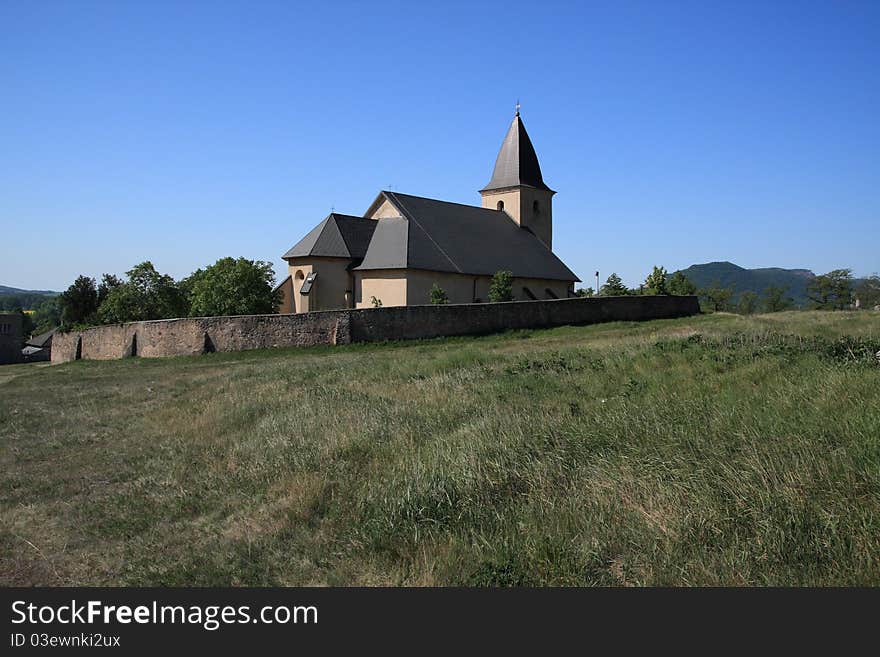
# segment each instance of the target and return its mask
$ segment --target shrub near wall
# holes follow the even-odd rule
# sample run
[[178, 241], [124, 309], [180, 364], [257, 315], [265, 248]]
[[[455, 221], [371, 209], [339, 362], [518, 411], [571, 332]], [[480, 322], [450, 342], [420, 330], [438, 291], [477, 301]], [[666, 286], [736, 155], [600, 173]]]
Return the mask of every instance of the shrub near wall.
[[53, 338], [52, 361], [58, 363], [80, 358], [102, 360], [134, 356], [155, 357], [201, 354], [214, 351], [227, 352], [266, 348], [340, 344], [428, 338], [457, 335], [486, 334], [506, 330], [586, 324], [607, 321], [635, 321], [686, 316], [700, 313], [697, 298], [693, 296], [633, 296], [509, 302], [493, 304], [432, 305], [313, 312], [304, 314], [260, 315], [163, 320], [97, 327], [80, 332], [59, 333]]

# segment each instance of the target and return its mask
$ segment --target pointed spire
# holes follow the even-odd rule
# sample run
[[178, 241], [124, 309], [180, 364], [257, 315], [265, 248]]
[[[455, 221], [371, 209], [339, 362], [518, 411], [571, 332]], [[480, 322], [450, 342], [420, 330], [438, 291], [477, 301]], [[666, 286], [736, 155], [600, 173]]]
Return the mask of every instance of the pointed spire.
[[520, 105], [517, 101], [516, 113], [499, 152], [491, 180], [482, 191], [486, 191], [523, 185], [545, 190], [549, 190], [542, 178], [540, 167], [537, 156], [520, 116]]

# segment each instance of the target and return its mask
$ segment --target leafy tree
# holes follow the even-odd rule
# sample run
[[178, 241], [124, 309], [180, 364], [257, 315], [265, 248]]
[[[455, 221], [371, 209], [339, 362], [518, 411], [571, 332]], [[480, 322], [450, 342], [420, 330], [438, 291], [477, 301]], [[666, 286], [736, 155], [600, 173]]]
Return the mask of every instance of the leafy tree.
[[764, 292], [764, 310], [769, 313], [783, 311], [793, 307], [793, 298], [785, 296], [788, 288], [776, 286], [768, 286]]
[[58, 297], [49, 297], [35, 309], [34, 317], [34, 334], [40, 334], [49, 331], [61, 325], [61, 307]]
[[198, 270], [179, 284], [181, 295], [189, 299], [189, 316], [208, 316], [262, 314], [276, 313], [281, 301], [282, 292], [274, 290], [274, 275], [271, 263], [263, 261], [254, 261], [241, 257], [237, 259], [227, 257], [219, 259], [214, 265]]
[[493, 276], [491, 281], [488, 295], [490, 302], [504, 302], [513, 300], [513, 275], [511, 271], [502, 270], [496, 272]]
[[680, 271], [677, 271], [671, 275], [667, 283], [668, 294], [684, 296], [693, 295], [697, 293], [697, 286], [687, 278], [687, 276]]
[[826, 310], [844, 309], [850, 304], [852, 295], [852, 273], [850, 269], [839, 269], [814, 277], [807, 286], [807, 296], [813, 304], [814, 308]]
[[580, 298], [587, 297], [591, 297], [595, 295], [595, 291], [591, 286], [586, 288], [580, 288], [575, 291], [575, 296]]
[[97, 288], [97, 298], [98, 308], [104, 301], [112, 290], [123, 284], [123, 281], [115, 275], [104, 273], [101, 282]]
[[436, 305], [441, 305], [449, 303], [448, 295], [441, 287], [434, 283], [431, 289], [430, 294], [430, 303]]
[[669, 294], [668, 285], [668, 276], [666, 268], [654, 266], [652, 273], [648, 275], [642, 288], [645, 294], [658, 295], [664, 295]]
[[59, 296], [62, 324], [70, 326], [94, 323], [98, 308], [97, 291], [94, 279], [80, 274], [68, 289]]
[[875, 274], [862, 280], [857, 287], [855, 293], [860, 303], [860, 307], [864, 309], [872, 309], [880, 304], [880, 276]]
[[629, 291], [620, 278], [616, 273], [612, 273], [601, 287], [599, 291], [599, 296], [620, 296], [627, 295]]
[[707, 288], [700, 291], [700, 296], [702, 296], [710, 309], [716, 312], [730, 310], [730, 300], [733, 295], [733, 291], [732, 287], [721, 287], [720, 282], [716, 281]]
[[128, 280], [109, 291], [106, 298], [98, 310], [98, 317], [102, 323], [115, 323], [180, 317], [186, 315], [186, 304], [184, 296], [172, 277], [158, 273], [150, 261], [146, 261], [137, 265], [126, 273]]
[[32, 314], [19, 309], [15, 312], [18, 312], [22, 317], [22, 334], [23, 338], [27, 338], [31, 336], [33, 332], [35, 326]]
[[745, 315], [750, 315], [756, 312], [758, 305], [758, 295], [752, 291], [745, 291], [740, 294], [737, 309], [737, 313]]

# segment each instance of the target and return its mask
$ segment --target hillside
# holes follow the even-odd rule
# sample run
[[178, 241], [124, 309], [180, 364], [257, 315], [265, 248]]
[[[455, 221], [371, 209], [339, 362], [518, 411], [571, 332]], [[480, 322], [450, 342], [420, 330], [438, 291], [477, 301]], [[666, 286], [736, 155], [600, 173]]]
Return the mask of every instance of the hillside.
[[58, 292], [49, 290], [28, 290], [0, 285], [0, 295], [28, 295], [49, 296], [53, 296], [59, 294]]
[[699, 288], [704, 288], [718, 282], [724, 287], [732, 286], [736, 295], [745, 291], [753, 291], [761, 297], [768, 286], [787, 288], [787, 295], [793, 299], [797, 305], [803, 305], [807, 302], [806, 289], [809, 282], [815, 275], [812, 271], [804, 269], [763, 268], [753, 269], [746, 269], [729, 262], [714, 262], [702, 264], [695, 264], [681, 271]]
[[0, 285], [0, 310], [30, 309], [34, 309], [48, 298], [59, 294], [58, 292], [46, 290], [28, 290], [12, 287]]
[[873, 313], [792, 312], [746, 318], [722, 313], [682, 319], [523, 331], [487, 337], [106, 362], [82, 361], [56, 366], [5, 366], [0, 391], [0, 585], [64, 584], [71, 585], [750, 585], [880, 585], [880, 479], [876, 470], [880, 414], [865, 411], [880, 405], [880, 324]]

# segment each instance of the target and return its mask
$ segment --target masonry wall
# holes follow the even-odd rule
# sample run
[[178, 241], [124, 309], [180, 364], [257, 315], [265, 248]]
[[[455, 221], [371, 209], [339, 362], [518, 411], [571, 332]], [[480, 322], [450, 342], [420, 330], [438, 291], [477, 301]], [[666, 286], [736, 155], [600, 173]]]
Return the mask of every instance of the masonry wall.
[[80, 358], [102, 360], [136, 356], [151, 357], [189, 355], [213, 352], [229, 352], [263, 348], [326, 345], [428, 338], [457, 335], [486, 334], [505, 330], [588, 324], [607, 321], [635, 321], [686, 316], [699, 313], [698, 298], [691, 296], [633, 296], [514, 302], [494, 304], [429, 305], [329, 311], [300, 314], [244, 316], [163, 320], [98, 327], [79, 332], [57, 333], [53, 336], [52, 363], [60, 363]]

